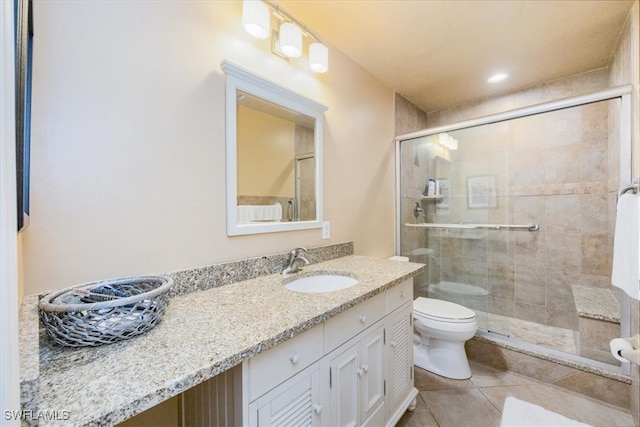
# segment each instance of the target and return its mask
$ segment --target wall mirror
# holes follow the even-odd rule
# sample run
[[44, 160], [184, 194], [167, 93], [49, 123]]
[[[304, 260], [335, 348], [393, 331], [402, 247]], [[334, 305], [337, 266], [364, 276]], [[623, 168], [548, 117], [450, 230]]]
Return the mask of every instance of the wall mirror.
[[320, 228], [322, 224], [322, 134], [323, 114], [326, 107], [224, 60], [221, 66], [226, 75], [226, 182], [227, 232], [229, 236], [316, 228]]

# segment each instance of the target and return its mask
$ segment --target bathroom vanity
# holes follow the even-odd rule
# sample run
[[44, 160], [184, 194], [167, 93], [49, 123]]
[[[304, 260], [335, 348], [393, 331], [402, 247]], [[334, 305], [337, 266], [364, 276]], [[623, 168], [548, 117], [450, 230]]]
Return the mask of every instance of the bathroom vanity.
[[250, 425], [280, 425], [285, 420], [310, 420], [312, 425], [344, 426], [349, 425], [394, 425], [406, 410], [415, 408], [417, 391], [413, 385], [412, 305], [413, 297], [413, 280], [408, 278], [400, 284], [365, 301], [295, 337], [269, 350], [243, 362], [243, 399], [249, 401], [247, 417]]
[[[412, 304], [412, 277], [421, 272], [425, 265], [355, 256], [346, 256], [306, 267], [304, 274], [323, 271], [348, 273], [358, 279], [357, 285], [339, 291], [313, 294], [290, 291], [284, 287], [282, 274], [274, 274], [172, 297], [162, 323], [146, 334], [120, 343], [93, 348], [69, 349], [54, 344], [38, 329], [37, 296], [26, 297], [21, 311], [21, 380], [23, 409], [37, 411], [64, 411], [65, 423], [72, 425], [114, 425], [177, 395], [182, 395], [184, 400], [207, 384], [232, 372], [237, 372], [235, 387], [230, 388], [228, 395], [237, 411], [233, 424], [254, 425], [277, 423], [278, 416], [306, 416], [312, 425], [393, 425], [414, 402], [418, 391], [413, 387]], [[36, 425], [57, 425], [55, 421], [40, 420]]]

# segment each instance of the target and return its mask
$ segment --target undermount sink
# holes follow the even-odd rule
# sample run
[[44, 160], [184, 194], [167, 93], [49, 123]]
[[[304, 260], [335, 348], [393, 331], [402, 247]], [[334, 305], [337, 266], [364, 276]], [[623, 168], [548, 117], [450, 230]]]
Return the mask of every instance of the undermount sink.
[[315, 272], [289, 281], [285, 280], [285, 288], [296, 292], [309, 293], [319, 293], [330, 292], [345, 289], [355, 285], [358, 283], [358, 279], [342, 273], [328, 272]]

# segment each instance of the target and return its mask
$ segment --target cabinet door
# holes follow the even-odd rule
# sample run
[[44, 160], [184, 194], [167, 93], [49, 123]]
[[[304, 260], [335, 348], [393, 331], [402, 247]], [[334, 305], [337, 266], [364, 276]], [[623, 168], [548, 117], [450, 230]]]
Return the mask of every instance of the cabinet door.
[[358, 382], [359, 378], [358, 373], [361, 369], [361, 365], [359, 353], [360, 344], [356, 344], [330, 360], [330, 375], [331, 379], [330, 383], [331, 415], [332, 419], [329, 425], [336, 426], [354, 426], [358, 424], [359, 416]]
[[291, 425], [296, 426], [322, 426], [322, 413], [319, 370], [317, 362], [250, 404], [249, 409], [249, 425], [258, 427]]
[[388, 351], [387, 388], [387, 407], [388, 413], [392, 413], [397, 407], [407, 396], [413, 388], [413, 329], [412, 308], [412, 304], [407, 304], [391, 315], [387, 323], [386, 338]]
[[357, 373], [360, 378], [359, 380], [360, 386], [359, 391], [360, 395], [361, 421], [366, 419], [384, 402], [384, 336], [384, 327], [381, 325], [362, 339], [360, 347], [361, 349], [361, 364]]

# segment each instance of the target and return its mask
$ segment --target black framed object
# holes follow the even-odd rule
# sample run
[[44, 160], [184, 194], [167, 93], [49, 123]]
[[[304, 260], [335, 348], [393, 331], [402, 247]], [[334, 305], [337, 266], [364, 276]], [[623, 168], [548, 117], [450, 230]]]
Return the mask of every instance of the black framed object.
[[14, 7], [15, 40], [16, 88], [15, 94], [16, 102], [16, 175], [17, 181], [17, 214], [18, 232], [28, 224], [29, 214], [30, 157], [31, 101], [33, 34], [32, 0], [14, 0]]

